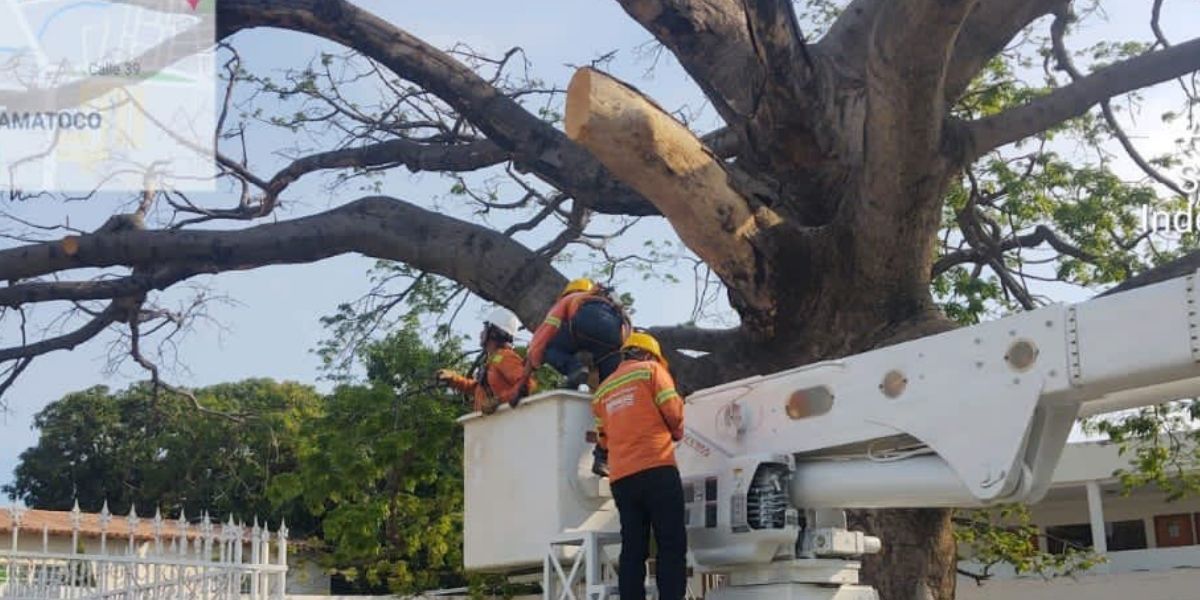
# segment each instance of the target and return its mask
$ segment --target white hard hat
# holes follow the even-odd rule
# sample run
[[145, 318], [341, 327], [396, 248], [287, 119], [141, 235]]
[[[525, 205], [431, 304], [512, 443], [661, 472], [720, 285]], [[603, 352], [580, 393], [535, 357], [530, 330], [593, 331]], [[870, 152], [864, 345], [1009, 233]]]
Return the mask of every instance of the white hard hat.
[[485, 319], [484, 323], [493, 326], [506, 333], [511, 337], [515, 337], [521, 327], [521, 323], [517, 316], [512, 312], [502, 307], [498, 307]]

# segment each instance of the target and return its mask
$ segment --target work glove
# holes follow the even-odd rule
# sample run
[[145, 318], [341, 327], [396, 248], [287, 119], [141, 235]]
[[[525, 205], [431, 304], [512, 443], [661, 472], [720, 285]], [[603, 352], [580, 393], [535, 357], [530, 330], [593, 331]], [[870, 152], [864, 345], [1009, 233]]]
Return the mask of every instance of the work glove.
[[523, 371], [520, 377], [522, 384], [527, 387], [532, 377], [535, 370], [533, 366], [529, 363], [525, 361]]
[[454, 380], [457, 374], [453, 370], [447, 369], [439, 369], [435, 374], [435, 378], [439, 383], [448, 384]]
[[489, 396], [483, 403], [481, 409], [481, 413], [485, 415], [491, 415], [495, 413], [499, 406], [499, 402], [494, 398]]

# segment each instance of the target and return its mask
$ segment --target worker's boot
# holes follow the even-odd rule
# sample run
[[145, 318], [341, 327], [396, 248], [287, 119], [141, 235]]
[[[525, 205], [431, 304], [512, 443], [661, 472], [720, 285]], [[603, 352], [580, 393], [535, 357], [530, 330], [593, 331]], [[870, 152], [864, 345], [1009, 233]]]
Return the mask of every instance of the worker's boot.
[[592, 363], [592, 354], [583, 350], [575, 354], [576, 359], [581, 363], [581, 366], [568, 374], [563, 388], [576, 390], [583, 384], [588, 383], [589, 375], [589, 367]]
[[577, 390], [582, 385], [587, 382], [588, 376], [588, 370], [584, 367], [580, 367], [568, 374], [565, 380], [563, 386], [564, 389]]
[[580, 351], [576, 356], [587, 371], [586, 382], [591, 392], [595, 392], [598, 388], [600, 383], [599, 376], [599, 372], [592, 353], [585, 351]]
[[608, 451], [597, 445], [593, 447], [593, 461], [591, 469], [592, 473], [603, 478], [609, 476], [608, 459]]

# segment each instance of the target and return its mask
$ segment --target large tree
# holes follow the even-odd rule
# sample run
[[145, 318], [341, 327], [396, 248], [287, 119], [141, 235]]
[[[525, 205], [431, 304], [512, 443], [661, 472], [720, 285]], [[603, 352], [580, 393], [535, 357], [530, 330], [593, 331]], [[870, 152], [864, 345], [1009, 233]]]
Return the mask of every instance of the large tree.
[[[157, 202], [171, 217], [158, 226], [57, 237], [0, 250], [0, 305], [11, 320], [36, 303], [75, 302], [78, 328], [0, 349], [0, 392], [37, 356], [79, 345], [111, 327], [120, 329], [135, 360], [155, 370], [140, 343], [153, 322], [180, 318], [153, 305], [153, 294], [201, 274], [307, 262], [352, 252], [408, 265], [400, 271], [416, 287], [374, 296], [366, 311], [377, 316], [438, 276], [515, 311], [527, 325], [537, 323], [566, 280], [554, 261], [569, 247], [584, 246], [606, 255], [610, 239], [631, 230], [631, 219], [665, 217], [701, 273], [712, 272], [740, 321], [733, 327], [709, 330], [692, 323], [657, 329], [683, 385], [690, 389], [868, 349], [953, 327], [951, 318], [970, 322], [987, 309], [1029, 308], [1043, 301], [1028, 283], [1045, 278], [1096, 285], [1120, 280], [1150, 263], [1171, 257], [1136, 227], [1135, 208], [1149, 201], [1183, 202], [1172, 159], [1143, 156], [1122, 128], [1120, 102], [1132, 91], [1177, 79], [1187, 107], [1196, 105], [1193, 75], [1200, 67], [1200, 40], [1171, 40], [1161, 25], [1164, 0], [1148, 5], [1149, 43], [1099, 44], [1080, 57], [1066, 36], [1077, 17], [1069, 0], [852, 0], [847, 2], [768, 0], [617, 0], [621, 7], [678, 61], [725, 124], [718, 130], [694, 136], [632, 90], [595, 72], [576, 80], [584, 108], [565, 123], [576, 144], [558, 124], [557, 86], [510, 75], [518, 50], [493, 59], [460, 47], [445, 52], [345, 0], [221, 0], [218, 35], [230, 45], [228, 85], [252, 87], [280, 105], [225, 109], [218, 165], [237, 190], [223, 206], [205, 206], [168, 190], [147, 190], [135, 214], [143, 218]], [[868, 577], [888, 600], [954, 596], [954, 544], [947, 510], [865, 513], [859, 522], [885, 537], [885, 553], [868, 564]], [[456, 175], [451, 195], [479, 212], [520, 214], [500, 228], [381, 193], [345, 197], [328, 211], [280, 221], [279, 206], [295, 199], [296, 181], [340, 170], [333, 183], [359, 182], [398, 167]], [[234, 47], [257, 28], [287, 29], [346, 47], [348, 55], [327, 54], [278, 81], [241, 69]], [[268, 157], [245, 156], [245, 136], [259, 123], [330, 143], [298, 153], [268, 174]], [[1108, 156], [1079, 163], [1054, 153], [1054, 135], [1068, 135], [1101, 148], [1110, 139], [1146, 174], [1145, 186], [1115, 176]], [[488, 169], [520, 186], [514, 199], [466, 174]], [[516, 238], [534, 229], [553, 232], [547, 243], [532, 248]], [[194, 225], [224, 220], [262, 222], [245, 228], [199, 229]], [[1174, 120], [1185, 143], [1195, 139], [1190, 111]], [[373, 83], [374, 100], [352, 99], [341, 92]], [[79, 268], [99, 268], [116, 277], [71, 278]], [[609, 98], [621, 98], [621, 110], [604, 114]]]

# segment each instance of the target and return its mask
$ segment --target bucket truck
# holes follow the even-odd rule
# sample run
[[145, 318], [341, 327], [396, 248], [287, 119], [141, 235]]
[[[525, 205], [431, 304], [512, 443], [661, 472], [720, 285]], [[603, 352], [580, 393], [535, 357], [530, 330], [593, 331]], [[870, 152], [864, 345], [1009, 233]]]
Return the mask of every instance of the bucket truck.
[[[1200, 297], [1197, 274], [1072, 305], [1056, 305], [848, 357], [741, 380], [693, 393], [685, 403], [685, 435], [676, 452], [685, 488], [690, 561], [697, 570], [727, 574], [729, 584], [708, 594], [718, 600], [785, 598], [809, 600], [876, 600], [875, 591], [858, 583], [859, 557], [880, 550], [880, 540], [846, 529], [845, 508], [980, 507], [998, 503], [1037, 502], [1045, 493], [1074, 423], [1080, 417], [1195, 396], [1200, 390]], [[532, 399], [529, 405], [488, 418], [464, 417], [468, 450], [466, 549], [468, 568], [511, 567], [537, 561], [565, 576], [557, 561], [572, 556], [541, 551], [560, 534], [616, 531], [616, 520], [601, 483], [586, 474], [583, 434], [591, 425], [586, 395], [559, 394], [559, 399]], [[533, 503], [524, 517], [490, 514], [483, 502], [511, 505], [513, 501]], [[588, 598], [604, 598], [613, 588], [594, 581], [586, 587]], [[495, 557], [514, 551], [516, 560], [508, 565]], [[522, 542], [540, 549], [522, 557]], [[577, 552], [577, 560], [599, 560], [593, 555]], [[602, 570], [589, 564], [588, 579]], [[498, 478], [514, 479], [504, 489]]]

